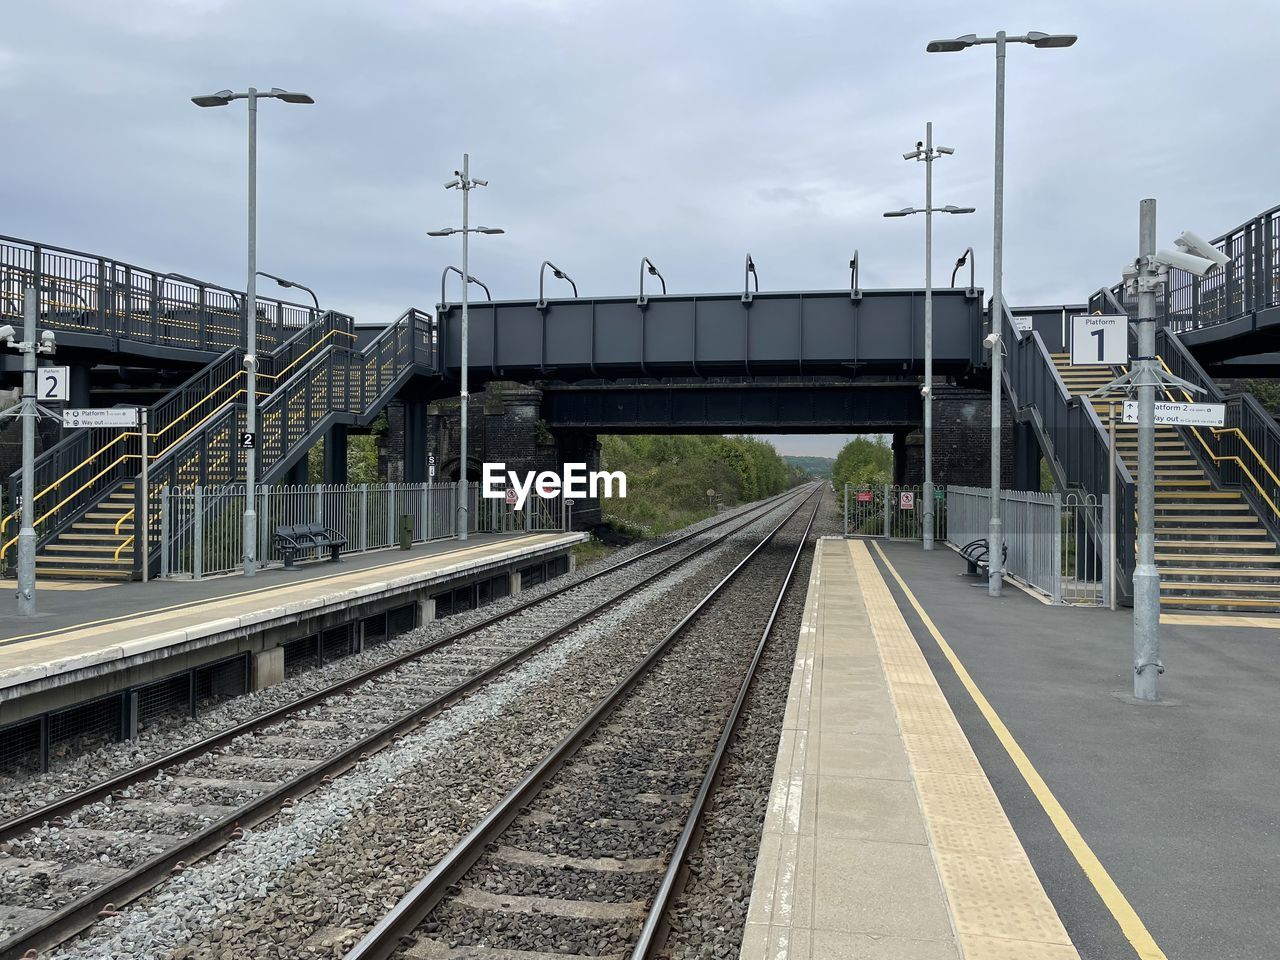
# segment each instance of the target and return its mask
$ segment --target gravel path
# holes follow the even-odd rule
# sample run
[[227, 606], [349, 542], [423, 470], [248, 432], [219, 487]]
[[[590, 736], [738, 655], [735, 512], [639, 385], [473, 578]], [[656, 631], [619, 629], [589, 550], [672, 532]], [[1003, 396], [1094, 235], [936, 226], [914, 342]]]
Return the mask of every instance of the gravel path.
[[[399, 743], [379, 753], [256, 832], [158, 888], [56, 955], [71, 957], [337, 956], [414, 881], [613, 683], [631, 660], [682, 614], [683, 598], [709, 586], [743, 553], [747, 535], [732, 536], [726, 549], [702, 556], [616, 606], [516, 670], [438, 716]], [[197, 768], [188, 779], [210, 776]]]

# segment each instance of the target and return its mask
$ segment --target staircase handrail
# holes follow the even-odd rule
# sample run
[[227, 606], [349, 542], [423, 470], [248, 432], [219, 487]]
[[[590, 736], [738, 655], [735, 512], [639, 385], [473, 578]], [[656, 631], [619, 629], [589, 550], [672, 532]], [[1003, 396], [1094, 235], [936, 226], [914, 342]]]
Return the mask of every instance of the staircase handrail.
[[1091, 403], [1069, 393], [1038, 331], [1018, 332], [1006, 303], [999, 308], [1001, 341], [1007, 346], [1008, 359], [1003, 368], [1003, 384], [1017, 413], [1030, 417], [1057, 479], [1065, 487], [1081, 490], [1100, 499], [1109, 493], [1113, 473], [1115, 477], [1117, 542], [1116, 546], [1117, 582], [1124, 597], [1130, 595], [1134, 552], [1123, 545], [1134, 543], [1134, 480], [1120, 456], [1110, 457], [1107, 432]]

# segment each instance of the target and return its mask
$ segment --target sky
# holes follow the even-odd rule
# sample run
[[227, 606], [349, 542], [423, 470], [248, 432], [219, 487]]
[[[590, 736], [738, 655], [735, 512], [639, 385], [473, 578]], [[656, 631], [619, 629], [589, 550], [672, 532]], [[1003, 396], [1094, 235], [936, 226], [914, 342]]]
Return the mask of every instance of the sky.
[[[922, 286], [923, 218], [882, 219], [882, 211], [923, 203], [923, 168], [901, 160], [933, 120], [936, 141], [957, 151], [935, 164], [935, 204], [975, 205], [976, 215], [935, 219], [935, 281], [946, 283], [954, 260], [969, 245], [976, 250], [978, 285], [989, 288], [991, 270], [994, 47], [926, 55], [928, 39], [997, 30], [1077, 33], [1080, 42], [1065, 51], [1011, 45], [1008, 58], [1004, 294], [1012, 305], [1081, 302], [1135, 256], [1138, 200], [1158, 198], [1162, 247], [1185, 228], [1212, 238], [1280, 201], [1276, 175], [1280, 101], [1274, 94], [1274, 38], [1280, 31], [1280, 5], [1273, 0], [1049, 3], [702, 0], [486, 0], [482, 3], [303, 0], [46, 0], [10, 6], [0, 38], [0, 85], [6, 142], [0, 232], [244, 287], [245, 105], [199, 110], [191, 95], [253, 85], [306, 91], [313, 107], [263, 101], [259, 113], [259, 268], [315, 286], [322, 303], [369, 322], [390, 321], [410, 306], [433, 307], [443, 267], [461, 257], [456, 239], [429, 239], [426, 230], [460, 223], [460, 194], [442, 188], [468, 151], [473, 175], [491, 182], [472, 194], [473, 222], [503, 227], [506, 235], [475, 239], [471, 270], [501, 298], [535, 298], [540, 261], [549, 258], [573, 276], [583, 297], [636, 291], [640, 258], [651, 257], [675, 293], [736, 290], [747, 251], [757, 264], [762, 290], [843, 289], [855, 249], [863, 287]], [[783, 452], [835, 454], [836, 439], [788, 440]]]

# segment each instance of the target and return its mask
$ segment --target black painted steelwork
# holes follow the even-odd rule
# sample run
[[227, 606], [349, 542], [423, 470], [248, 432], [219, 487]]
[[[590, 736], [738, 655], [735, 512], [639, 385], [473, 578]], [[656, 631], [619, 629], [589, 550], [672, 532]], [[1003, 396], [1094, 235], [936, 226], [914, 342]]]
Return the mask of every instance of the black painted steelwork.
[[[863, 290], [856, 300], [846, 291], [785, 293], [753, 292], [749, 303], [739, 294], [647, 296], [643, 307], [630, 297], [549, 301], [541, 310], [537, 301], [500, 301], [470, 305], [469, 359], [471, 377], [525, 380], [541, 377], [565, 381], [622, 377], [812, 376], [919, 373], [923, 365], [923, 291], [913, 290]], [[934, 290], [935, 332], [934, 357], [937, 374], [961, 373], [984, 362], [981, 350], [983, 316], [980, 291]], [[436, 368], [456, 379], [460, 360], [460, 310], [448, 305], [441, 308], [443, 354]]]

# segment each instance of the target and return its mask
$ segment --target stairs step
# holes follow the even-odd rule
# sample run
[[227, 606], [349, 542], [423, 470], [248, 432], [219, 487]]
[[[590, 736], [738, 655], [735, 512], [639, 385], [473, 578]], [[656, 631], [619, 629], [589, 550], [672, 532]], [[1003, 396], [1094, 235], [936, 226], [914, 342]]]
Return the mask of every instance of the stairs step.
[[[1277, 544], [1265, 537], [1266, 530], [1260, 534], [1250, 530], [1250, 539], [1229, 540], [1211, 539], [1170, 539], [1157, 534], [1155, 545], [1157, 553], [1170, 550], [1181, 552], [1190, 549], [1199, 549], [1203, 554], [1211, 555], [1218, 551], [1237, 551], [1253, 549], [1260, 550], [1275, 550]], [[1220, 531], [1198, 531], [1190, 528], [1178, 529], [1179, 534], [1188, 533], [1217, 533]]]
[[[59, 559], [65, 559], [67, 555], [78, 555], [82, 556], [103, 555], [111, 559], [125, 538], [121, 538], [114, 544], [86, 544], [64, 543], [60, 537], [59, 540], [45, 545], [43, 549], [51, 554], [57, 554]], [[130, 547], [122, 551], [122, 556], [131, 554]]]
[[1161, 596], [1168, 592], [1175, 595], [1186, 595], [1223, 593], [1253, 595], [1271, 594], [1280, 602], [1280, 585], [1272, 583], [1236, 583], [1224, 584], [1218, 581], [1206, 582], [1184, 581], [1165, 581], [1161, 579]]
[[106, 581], [126, 581], [131, 579], [132, 573], [131, 569], [110, 570], [100, 569], [87, 569], [52, 567], [42, 567], [37, 561], [37, 573], [45, 580], [83, 580]]
[[61, 556], [51, 557], [43, 555], [36, 557], [37, 570], [43, 565], [52, 566], [66, 564], [82, 567], [86, 565], [132, 566], [132, 553], [130, 549], [122, 552], [120, 561], [116, 561], [109, 558], [105, 559], [99, 556], [86, 557], [70, 556]]
[[1235, 586], [1235, 581], [1242, 580], [1273, 588], [1280, 587], [1280, 568], [1274, 567], [1270, 568], [1242, 567], [1233, 565], [1228, 567], [1218, 567], [1202, 566], [1190, 567], [1180, 566], [1160, 567], [1162, 587], [1166, 581], [1174, 583], [1183, 582], [1206, 582]]
[[1280, 611], [1280, 599], [1253, 597], [1229, 597], [1211, 598], [1195, 596], [1167, 596], [1161, 595], [1161, 607], [1179, 607], [1193, 609], [1232, 611], [1248, 611], [1269, 610]]

